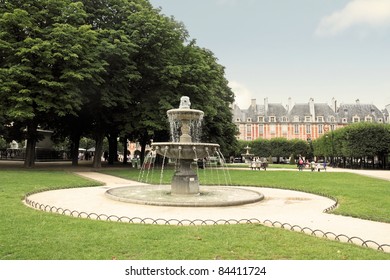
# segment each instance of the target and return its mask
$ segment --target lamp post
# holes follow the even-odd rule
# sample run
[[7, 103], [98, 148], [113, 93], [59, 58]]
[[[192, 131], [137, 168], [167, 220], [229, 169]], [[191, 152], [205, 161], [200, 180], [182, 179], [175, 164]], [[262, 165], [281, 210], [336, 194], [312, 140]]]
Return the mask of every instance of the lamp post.
[[334, 128], [335, 127], [331, 126], [331, 162], [333, 168], [334, 166]]
[[308, 156], [311, 161], [314, 158], [313, 149], [312, 141], [311, 136], [310, 134], [307, 134], [307, 141], [309, 145], [309, 152]]

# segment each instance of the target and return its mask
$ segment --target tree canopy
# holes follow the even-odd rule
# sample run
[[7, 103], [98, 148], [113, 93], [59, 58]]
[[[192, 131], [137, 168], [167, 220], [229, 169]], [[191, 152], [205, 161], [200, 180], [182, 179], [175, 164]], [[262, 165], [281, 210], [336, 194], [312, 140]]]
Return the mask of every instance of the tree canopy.
[[346, 158], [356, 159], [359, 161], [359, 165], [362, 165], [366, 158], [371, 158], [377, 157], [382, 163], [382, 167], [385, 167], [387, 162], [387, 156], [390, 151], [390, 126], [387, 124], [365, 123], [357, 123], [328, 133], [313, 142], [315, 154], [318, 156], [322, 156], [343, 159], [343, 164], [345, 165]]
[[[166, 138], [168, 127], [166, 119], [166, 110], [176, 107], [182, 94], [189, 96], [197, 108], [206, 111], [204, 138], [221, 144], [223, 151], [227, 153], [234, 149], [236, 128], [232, 122], [232, 114], [229, 106], [234, 100], [233, 94], [228, 85], [223, 68], [211, 51], [198, 47], [194, 41], [188, 41], [188, 33], [183, 24], [163, 14], [146, 0], [9, 0], [0, 2], [0, 102], [2, 106], [0, 120], [19, 133], [21, 138], [27, 139], [27, 153], [25, 166], [33, 166], [35, 157], [35, 145], [38, 138], [37, 127], [53, 129], [59, 138], [69, 138], [71, 143], [72, 157], [76, 157], [80, 140], [84, 135], [96, 139], [96, 154], [94, 166], [99, 167], [104, 136], [108, 138], [111, 146], [115, 145], [118, 137], [141, 142], [144, 147], [151, 138]], [[0, 134], [5, 135], [7, 130], [3, 126]]]

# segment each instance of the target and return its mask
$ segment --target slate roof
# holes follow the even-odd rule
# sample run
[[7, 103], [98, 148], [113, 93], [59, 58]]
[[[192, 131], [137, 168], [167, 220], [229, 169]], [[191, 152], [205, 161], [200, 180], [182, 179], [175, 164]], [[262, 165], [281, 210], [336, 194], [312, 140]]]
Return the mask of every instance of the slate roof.
[[347, 121], [348, 122], [352, 122], [354, 116], [355, 117], [359, 117], [362, 122], [367, 117], [371, 117], [374, 121], [378, 122], [380, 118], [383, 122], [384, 120], [384, 115], [375, 105], [371, 104], [341, 104], [337, 111], [338, 116], [341, 120], [346, 117]]

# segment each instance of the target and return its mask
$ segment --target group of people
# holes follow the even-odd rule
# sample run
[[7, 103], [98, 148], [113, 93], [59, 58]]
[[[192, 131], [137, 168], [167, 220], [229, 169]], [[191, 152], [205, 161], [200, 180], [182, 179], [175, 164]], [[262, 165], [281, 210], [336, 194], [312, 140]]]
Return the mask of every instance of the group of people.
[[301, 171], [305, 168], [310, 168], [312, 172], [316, 170], [316, 171], [320, 172], [322, 168], [326, 172], [327, 164], [325, 160], [321, 163], [320, 162], [316, 162], [313, 160], [309, 162], [309, 160], [304, 161], [301, 157], [300, 159], [299, 157], [297, 165], [299, 171]]
[[250, 168], [253, 170], [260, 170], [262, 167], [265, 171], [268, 165], [267, 161], [265, 160], [262, 162], [259, 157], [254, 157], [251, 162], [250, 164]]

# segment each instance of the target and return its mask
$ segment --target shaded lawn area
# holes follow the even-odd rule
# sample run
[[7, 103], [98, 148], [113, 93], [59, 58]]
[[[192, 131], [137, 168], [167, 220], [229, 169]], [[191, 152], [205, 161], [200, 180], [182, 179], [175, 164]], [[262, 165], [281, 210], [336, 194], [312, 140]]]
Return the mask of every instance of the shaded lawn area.
[[[22, 202], [24, 194], [38, 190], [68, 187], [87, 187], [96, 185], [96, 182], [87, 180], [71, 173], [61, 171], [17, 170], [0, 170], [0, 177], [0, 259], [37, 259], [46, 260], [53, 259], [64, 260], [71, 259], [80, 260], [89, 259], [93, 260], [106, 259], [153, 259], [157, 260], [170, 259], [178, 260], [203, 259], [265, 259], [274, 260], [285, 259], [289, 260], [312, 259], [390, 259], [390, 254], [349, 244], [326, 240], [294, 232], [252, 224], [208, 226], [169, 226], [129, 224], [81, 219], [39, 211], [26, 207]], [[114, 172], [126, 174], [138, 172], [121, 169]]]

